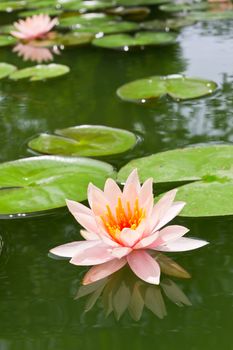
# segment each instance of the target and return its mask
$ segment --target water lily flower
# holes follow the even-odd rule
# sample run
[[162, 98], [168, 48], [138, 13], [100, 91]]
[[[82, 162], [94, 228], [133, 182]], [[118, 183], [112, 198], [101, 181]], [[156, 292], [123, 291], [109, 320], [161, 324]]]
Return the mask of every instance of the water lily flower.
[[117, 271], [127, 264], [140, 279], [152, 284], [160, 284], [160, 267], [157, 261], [150, 255], [150, 251], [175, 252], [192, 250], [207, 245], [206, 241], [182, 237], [189, 231], [185, 226], [175, 225], [164, 226], [183, 210], [185, 202], [174, 202], [177, 189], [167, 192], [155, 205], [153, 195], [153, 179], [148, 179], [141, 187], [136, 169], [129, 176], [122, 191], [113, 179], [107, 179], [103, 192], [91, 183], [88, 188], [88, 199], [90, 208], [71, 200], [67, 200], [67, 206], [77, 221], [83, 226], [85, 230], [81, 230], [81, 234], [85, 240], [73, 242], [53, 248], [50, 252], [58, 256], [71, 258], [70, 263], [81, 266], [93, 266], [84, 277], [83, 284], [89, 284], [106, 277]]
[[38, 14], [40, 15], [35, 15], [31, 17], [26, 18], [26, 20], [24, 20], [20, 19], [19, 21], [14, 23], [14, 27], [16, 28], [16, 31], [12, 31], [11, 34], [12, 35], [17, 38], [22, 40], [29, 41], [31, 40], [44, 38], [50, 31], [58, 22], [58, 18], [51, 19], [48, 15], [44, 14]]

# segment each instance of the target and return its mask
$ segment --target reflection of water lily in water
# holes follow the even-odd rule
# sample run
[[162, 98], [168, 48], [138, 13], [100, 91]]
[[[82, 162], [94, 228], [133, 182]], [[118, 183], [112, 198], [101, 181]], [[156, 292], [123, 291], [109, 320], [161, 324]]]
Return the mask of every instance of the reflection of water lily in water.
[[110, 315], [113, 312], [117, 320], [128, 310], [129, 314], [135, 321], [139, 321], [143, 313], [143, 309], [148, 309], [161, 319], [167, 315], [166, 307], [164, 300], [164, 296], [174, 303], [179, 306], [192, 305], [188, 298], [176, 283], [170, 279], [166, 278], [162, 279], [160, 286], [148, 284], [139, 279], [126, 268], [115, 273], [111, 276], [91, 284], [80, 287], [75, 298], [88, 297], [85, 307], [85, 312], [90, 311], [98, 300], [100, 305], [103, 309], [106, 317]]
[[36, 47], [32, 45], [19, 43], [13, 48], [13, 52], [15, 52], [26, 61], [31, 60], [39, 63], [53, 60], [53, 53], [57, 54], [59, 54], [59, 50], [53, 50], [53, 52], [49, 49], [44, 47]]
[[129, 176], [122, 192], [114, 180], [110, 179], [106, 180], [104, 191], [90, 184], [88, 188], [88, 199], [91, 209], [79, 203], [72, 201], [67, 201], [68, 208], [77, 220], [86, 230], [80, 231], [85, 241], [72, 242], [52, 249], [51, 253], [60, 256], [71, 258], [70, 262], [75, 265], [95, 265], [85, 275], [83, 283], [88, 284], [108, 276], [120, 269], [128, 263], [133, 272], [141, 279], [152, 284], [160, 284], [160, 267], [157, 261], [152, 257], [151, 252], [156, 251], [163, 251], [172, 252], [192, 250], [206, 245], [207, 241], [181, 237], [188, 232], [187, 228], [177, 225], [164, 226], [176, 216], [183, 209], [185, 202], [174, 202], [176, 190], [168, 191], [154, 206], [153, 189], [153, 179], [148, 179], [141, 187], [136, 169]]
[[40, 15], [35, 15], [31, 17], [26, 18], [26, 20], [24, 20], [20, 19], [19, 21], [14, 23], [14, 27], [17, 29], [13, 31], [10, 34], [17, 38], [23, 40], [28, 41], [36, 39], [42, 39], [47, 38], [48, 34], [54, 26], [58, 23], [58, 19], [57, 18], [51, 19], [48, 15], [44, 14], [38, 14]]

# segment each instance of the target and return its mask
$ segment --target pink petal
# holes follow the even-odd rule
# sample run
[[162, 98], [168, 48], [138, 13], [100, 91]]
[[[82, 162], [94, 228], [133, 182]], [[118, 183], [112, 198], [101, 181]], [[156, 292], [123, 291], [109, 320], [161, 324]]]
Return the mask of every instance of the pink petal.
[[129, 254], [132, 250], [131, 248], [127, 247], [116, 247], [118, 248], [114, 248], [112, 251], [112, 255], [117, 258], [119, 259]]
[[208, 242], [203, 240], [199, 240], [190, 238], [186, 238], [182, 237], [174, 241], [166, 243], [166, 244], [159, 246], [158, 245], [155, 249], [159, 251], [176, 252], [186, 251], [193, 250], [199, 248], [208, 244]]
[[145, 228], [145, 223], [143, 222], [141, 222], [139, 226], [135, 229], [137, 230], [133, 230], [130, 228], [124, 228], [119, 234], [117, 238], [121, 243], [124, 246], [131, 247], [135, 245], [141, 238], [143, 234], [143, 232]]
[[80, 203], [76, 202], [72, 200], [66, 200], [66, 203], [69, 210], [73, 215], [77, 213], [79, 213], [89, 215], [93, 215], [91, 209], [87, 207]]
[[125, 258], [121, 258], [123, 259], [114, 259], [108, 262], [104, 263], [100, 265], [94, 266], [88, 271], [84, 277], [83, 284], [86, 285], [95, 282], [108, 276], [112, 274], [122, 268], [122, 267], [126, 265], [127, 261]]
[[91, 208], [94, 214], [97, 216], [103, 215], [107, 210], [107, 205], [109, 205], [109, 202], [102, 191], [98, 188], [92, 184], [90, 183], [88, 187], [88, 200]]
[[80, 233], [84, 239], [89, 241], [90, 240], [100, 240], [100, 238], [96, 233], [84, 230], [80, 230]]
[[138, 175], [137, 169], [134, 169], [128, 177], [124, 186], [123, 193], [123, 197], [126, 203], [128, 200], [132, 206], [135, 202], [135, 201], [139, 194], [141, 188], [139, 180]]
[[82, 226], [88, 231], [95, 232], [97, 234], [99, 230], [94, 217], [92, 217], [89, 215], [77, 213], [73, 214], [73, 215], [75, 218], [79, 223]]
[[147, 199], [151, 199], [152, 203], [153, 201], [153, 179], [151, 178], [147, 180], [146, 180], [144, 184], [143, 184], [139, 194], [139, 203], [140, 207], [144, 207], [146, 202], [149, 200]]
[[171, 206], [177, 192], [177, 190], [175, 189], [166, 193], [155, 205], [152, 212], [151, 219], [151, 231], [156, 229], [157, 231], [157, 226], [166, 214], [168, 210]]
[[175, 202], [167, 211], [165, 215], [161, 219], [154, 229], [157, 231], [158, 230], [162, 227], [164, 226], [174, 218], [181, 212], [184, 207], [186, 203], [184, 202]]
[[148, 247], [150, 247], [150, 245], [154, 245], [153, 244], [157, 239], [159, 236], [159, 232], [155, 232], [154, 234], [148, 236], [141, 239], [134, 247], [134, 249], [140, 249]]
[[106, 184], [105, 182], [104, 193], [105, 197], [106, 197], [110, 204], [113, 210], [116, 205], [117, 205], [119, 197], [120, 198], [122, 198], [122, 194], [121, 190], [114, 180], [112, 179], [107, 179]]
[[[98, 241], [98, 244], [88, 247], [82, 247], [85, 249], [80, 249], [78, 253], [74, 255], [70, 261], [70, 263], [74, 264], [75, 265], [85, 266], [102, 264], [103, 263], [111, 260], [115, 258], [114, 257], [111, 253], [112, 251], [111, 247], [108, 246], [103, 243]], [[89, 243], [95, 241], [83, 241]]]
[[50, 250], [51, 253], [58, 256], [65, 257], [69, 257], [71, 258], [81, 250], [81, 252], [84, 248], [84, 250], [88, 248], [98, 246], [100, 241], [99, 240], [97, 241], [76, 241], [61, 245]]
[[159, 284], [160, 280], [160, 268], [158, 264], [149, 254], [142, 250], [136, 250], [127, 256], [127, 260], [130, 267], [135, 274], [141, 279], [149, 283], [154, 284]]
[[160, 231], [158, 233], [159, 236], [157, 240], [155, 240], [152, 244], [147, 247], [151, 249], [156, 249], [156, 247], [165, 243], [178, 239], [184, 235], [190, 230], [186, 228], [187, 227], [176, 225], [171, 225], [166, 227]]

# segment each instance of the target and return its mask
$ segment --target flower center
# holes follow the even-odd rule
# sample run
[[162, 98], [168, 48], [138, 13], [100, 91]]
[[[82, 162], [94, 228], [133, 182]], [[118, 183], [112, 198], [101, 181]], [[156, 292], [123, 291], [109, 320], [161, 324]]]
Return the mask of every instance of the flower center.
[[145, 217], [145, 210], [139, 207], [139, 202], [137, 197], [132, 210], [129, 201], [126, 202], [126, 210], [123, 206], [121, 198], [118, 198], [118, 202], [115, 208], [115, 215], [111, 210], [109, 205], [106, 206], [107, 210], [105, 214], [101, 216], [102, 221], [108, 233], [115, 239], [117, 239], [117, 235], [125, 228], [129, 228], [134, 230], [138, 227], [140, 223]]

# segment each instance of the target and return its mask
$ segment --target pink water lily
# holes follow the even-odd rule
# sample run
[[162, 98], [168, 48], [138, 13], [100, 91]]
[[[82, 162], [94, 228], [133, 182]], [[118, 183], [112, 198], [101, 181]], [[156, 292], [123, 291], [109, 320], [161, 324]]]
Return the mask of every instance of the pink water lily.
[[153, 189], [153, 179], [148, 179], [141, 187], [136, 169], [129, 176], [122, 191], [113, 179], [107, 179], [103, 192], [91, 183], [88, 188], [88, 199], [90, 208], [73, 201], [67, 200], [67, 206], [75, 218], [85, 229], [80, 231], [85, 240], [74, 242], [59, 246], [51, 250], [51, 253], [59, 256], [71, 258], [70, 263], [75, 265], [86, 266], [95, 265], [87, 272], [82, 283], [89, 284], [106, 277], [120, 269], [127, 264], [138, 277], [151, 284], [160, 284], [160, 266], [150, 254], [151, 251], [175, 252], [192, 250], [207, 245], [206, 241], [182, 237], [188, 232], [188, 228], [178, 225], [171, 225], [163, 227], [176, 216], [184, 208], [185, 202], [174, 202], [177, 189], [167, 192], [154, 206]]
[[44, 38], [58, 22], [58, 18], [51, 19], [48, 15], [44, 14], [38, 14], [40, 15], [35, 15], [31, 17], [26, 18], [26, 20], [24, 20], [20, 19], [19, 21], [14, 23], [14, 27], [17, 29], [10, 34], [17, 38], [23, 40], [28, 41], [36, 39]]

